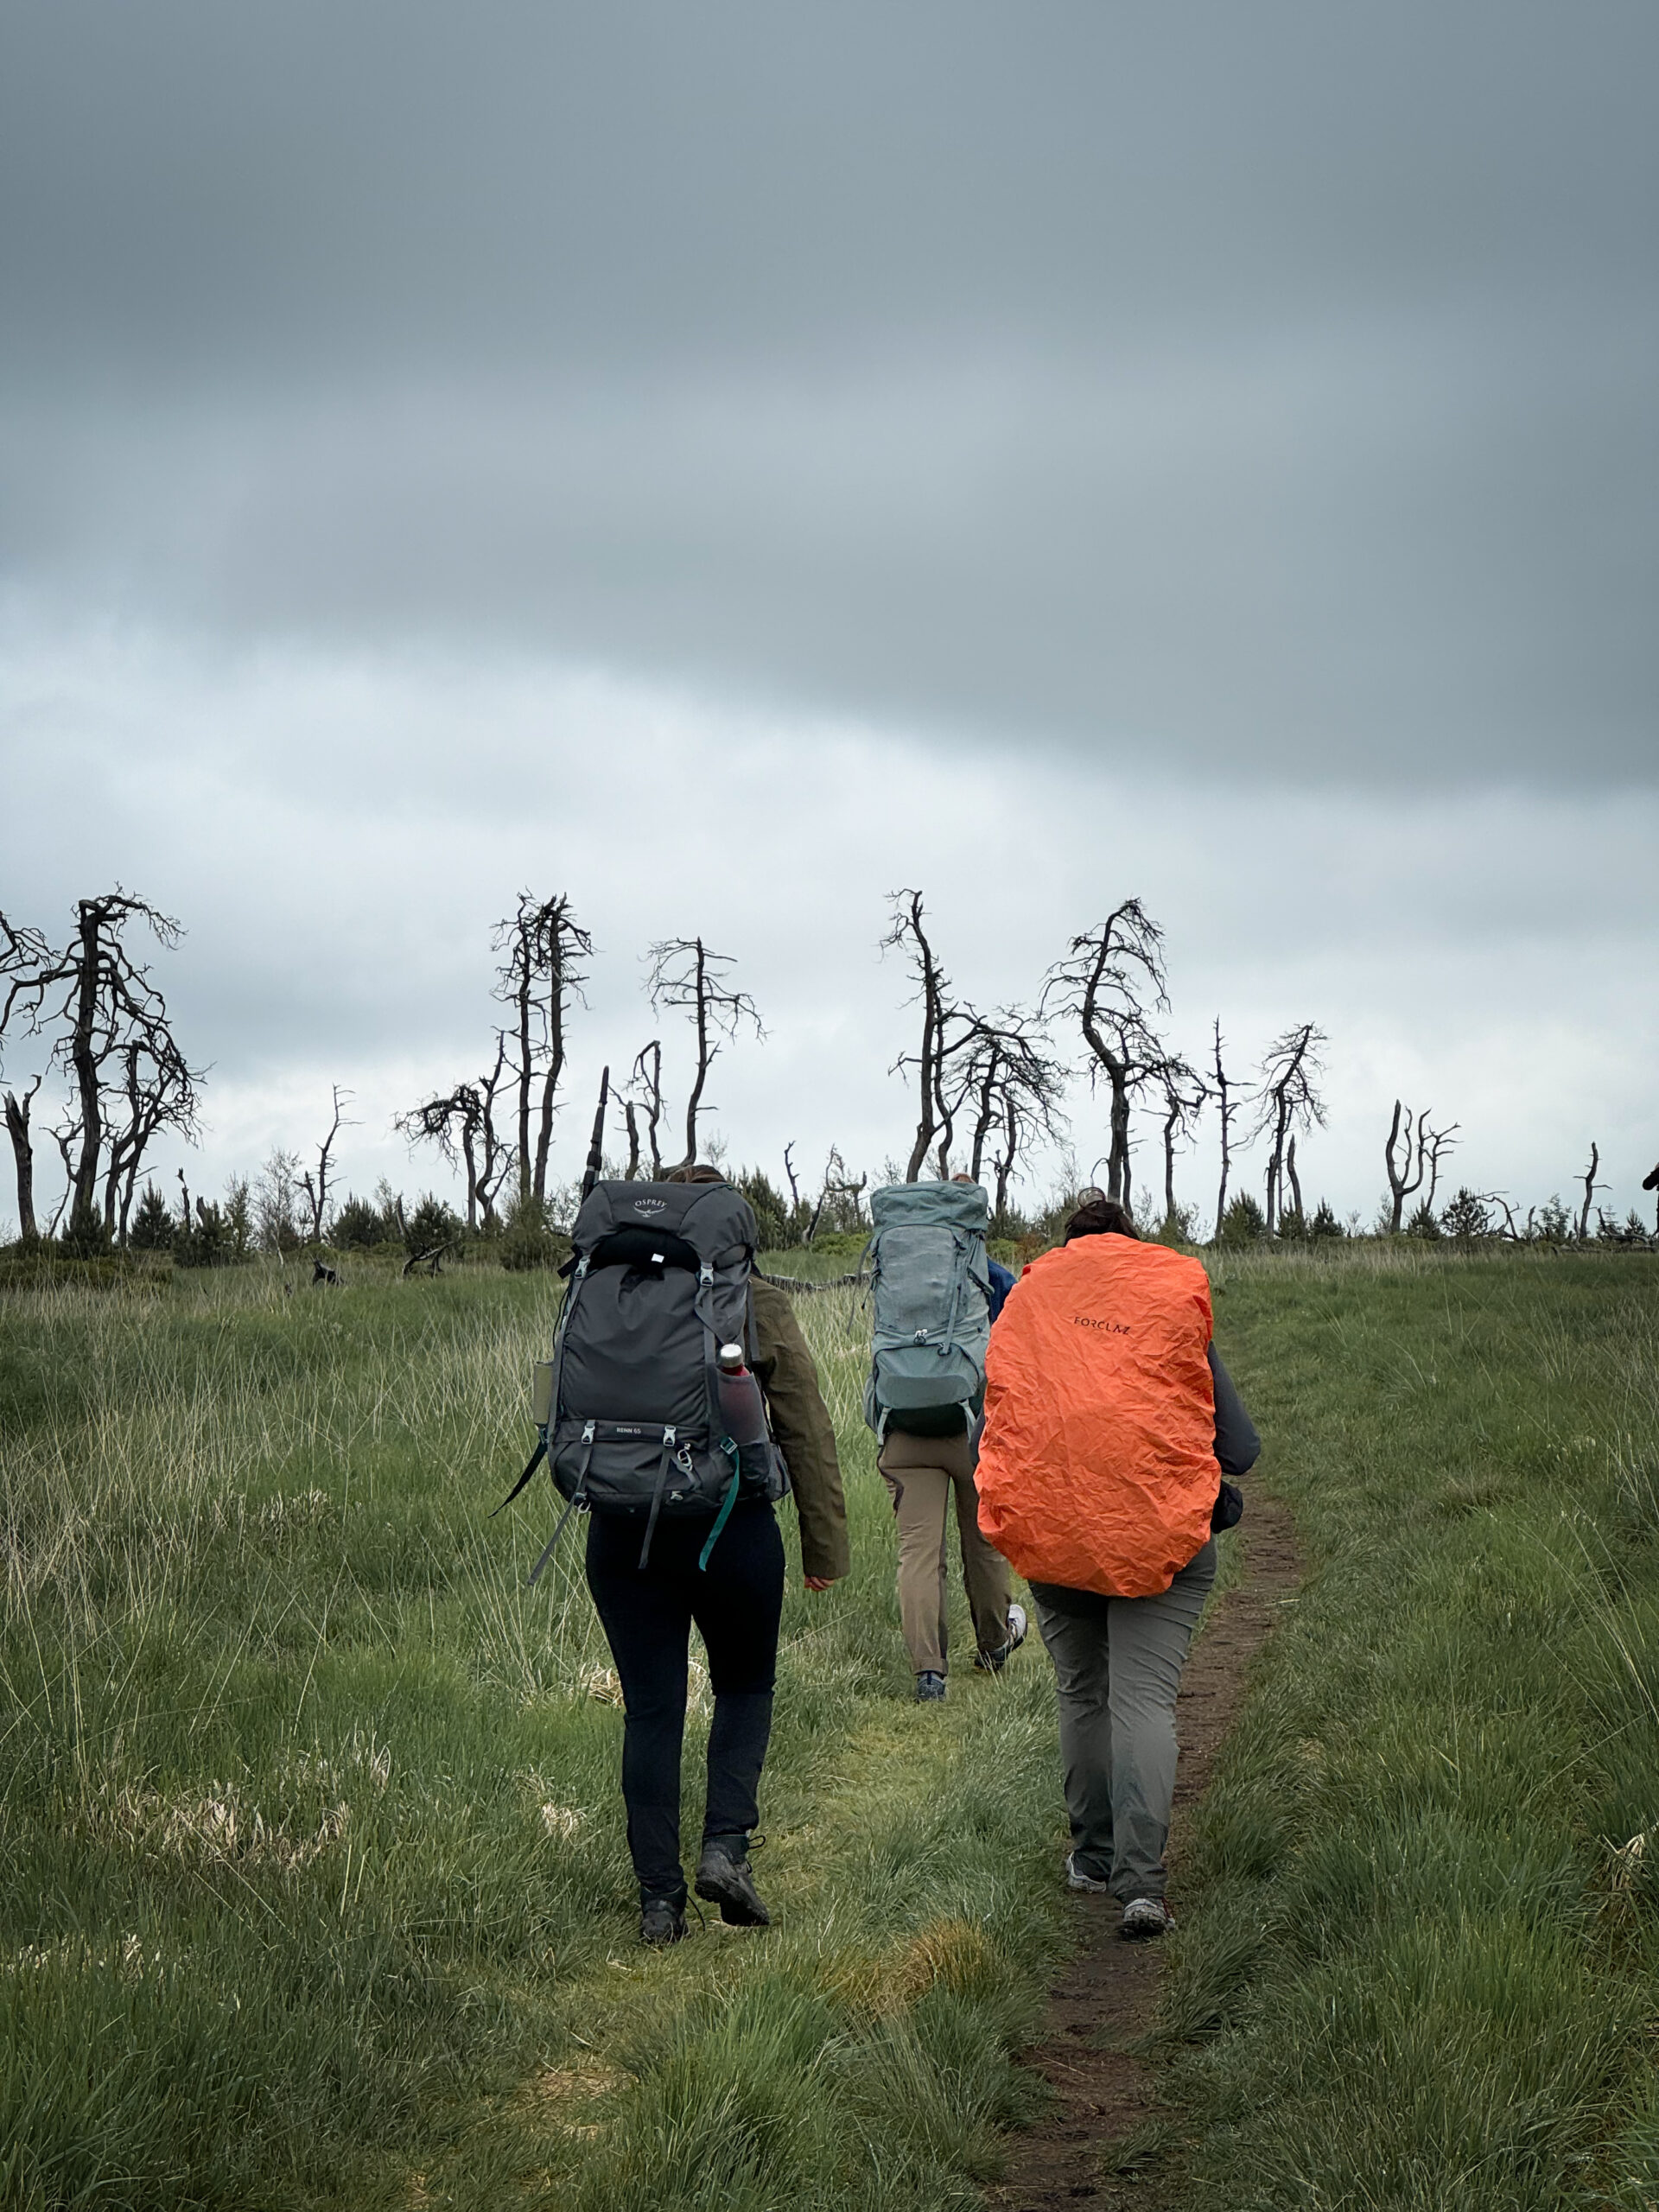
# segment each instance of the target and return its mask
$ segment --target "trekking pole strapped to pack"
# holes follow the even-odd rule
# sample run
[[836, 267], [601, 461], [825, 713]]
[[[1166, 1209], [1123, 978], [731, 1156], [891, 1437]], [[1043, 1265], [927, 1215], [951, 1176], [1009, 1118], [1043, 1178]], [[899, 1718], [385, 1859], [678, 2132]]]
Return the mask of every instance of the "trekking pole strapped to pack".
[[992, 1288], [985, 1240], [988, 1222], [988, 1194], [977, 1185], [931, 1182], [887, 1185], [871, 1193], [874, 1230], [865, 1252], [871, 1263], [874, 1306], [872, 1363], [865, 1398], [866, 1423], [883, 1440], [889, 1426], [931, 1436], [957, 1433], [971, 1423], [982, 1402]]
[[[733, 1439], [722, 1412], [720, 1347], [753, 1342], [749, 1281], [757, 1229], [747, 1202], [728, 1185], [599, 1181], [583, 1200], [573, 1231], [575, 1265], [556, 1333], [548, 1389], [544, 1450], [566, 1510], [534, 1573], [540, 1574], [572, 1512], [587, 1510], [639, 1516], [643, 1523], [640, 1567], [645, 1567], [659, 1518], [707, 1518], [715, 1523], [710, 1545], [740, 1497], [777, 1499], [788, 1487], [783, 1463], [768, 1433]], [[534, 1471], [539, 1452], [511, 1494], [517, 1497]]]

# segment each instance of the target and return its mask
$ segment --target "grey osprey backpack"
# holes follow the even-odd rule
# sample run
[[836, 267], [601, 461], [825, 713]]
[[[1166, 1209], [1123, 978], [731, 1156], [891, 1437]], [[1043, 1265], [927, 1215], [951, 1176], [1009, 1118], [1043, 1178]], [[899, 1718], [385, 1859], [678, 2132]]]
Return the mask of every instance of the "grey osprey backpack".
[[865, 1402], [866, 1422], [882, 1438], [889, 1426], [928, 1436], [957, 1433], [970, 1424], [982, 1401], [991, 1295], [985, 1236], [988, 1222], [988, 1195], [976, 1185], [928, 1182], [888, 1185], [871, 1194], [874, 1235], [866, 1250], [873, 1266], [873, 1357]]
[[703, 1561], [739, 1497], [778, 1499], [788, 1487], [782, 1459], [770, 1440], [738, 1444], [728, 1433], [720, 1409], [717, 1349], [735, 1341], [754, 1354], [749, 1279], [757, 1228], [748, 1202], [728, 1185], [600, 1181], [582, 1204], [573, 1230], [574, 1266], [556, 1338], [543, 1439], [553, 1480], [568, 1506], [531, 1580], [540, 1574], [573, 1510], [637, 1515], [645, 1522], [640, 1564], [646, 1564], [658, 1516], [708, 1518], [714, 1522]]

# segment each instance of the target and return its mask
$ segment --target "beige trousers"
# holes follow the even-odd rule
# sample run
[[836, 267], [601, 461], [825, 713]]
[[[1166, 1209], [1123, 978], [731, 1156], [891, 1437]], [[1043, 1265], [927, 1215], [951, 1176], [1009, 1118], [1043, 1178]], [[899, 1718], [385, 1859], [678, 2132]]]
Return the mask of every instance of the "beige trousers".
[[940, 1438], [920, 1437], [890, 1428], [878, 1461], [893, 1502], [898, 1531], [898, 1583], [902, 1630], [914, 1672], [946, 1672], [948, 1637], [946, 1617], [946, 1535], [950, 1497], [954, 1489], [965, 1586], [979, 1649], [993, 1653], [1007, 1642], [1011, 1579], [1007, 1563], [982, 1536], [978, 1525], [974, 1452], [967, 1433]]

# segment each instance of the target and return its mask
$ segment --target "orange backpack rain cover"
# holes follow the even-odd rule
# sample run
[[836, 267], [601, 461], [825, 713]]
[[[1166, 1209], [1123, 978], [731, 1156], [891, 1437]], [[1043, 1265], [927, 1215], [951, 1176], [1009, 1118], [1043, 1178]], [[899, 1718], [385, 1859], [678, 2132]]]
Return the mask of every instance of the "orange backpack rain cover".
[[984, 1427], [977, 1471], [980, 1529], [1027, 1580], [1135, 1598], [1162, 1592], [1207, 1541], [1221, 1478], [1214, 1449], [1214, 1391], [1206, 1354], [1212, 1331], [1209, 1284], [1202, 1265], [1164, 1247], [1105, 1233], [1084, 1236], [1036, 1260], [1012, 1291], [990, 1336]]

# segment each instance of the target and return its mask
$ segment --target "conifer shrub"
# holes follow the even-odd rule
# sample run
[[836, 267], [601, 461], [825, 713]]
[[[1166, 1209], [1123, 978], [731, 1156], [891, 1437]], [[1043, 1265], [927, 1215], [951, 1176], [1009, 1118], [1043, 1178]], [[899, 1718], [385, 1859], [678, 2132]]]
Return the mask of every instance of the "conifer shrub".
[[1225, 1245], [1246, 1245], [1261, 1240], [1266, 1234], [1266, 1220], [1262, 1207], [1250, 1192], [1239, 1192], [1229, 1204], [1220, 1223], [1217, 1241]]
[[1462, 1186], [1443, 1212], [1440, 1224], [1444, 1234], [1460, 1242], [1468, 1242], [1489, 1234], [1491, 1230], [1490, 1211], [1478, 1195], [1466, 1186]]
[[[569, 1236], [552, 1226], [547, 1205], [528, 1195], [514, 1200], [507, 1210], [496, 1249], [501, 1267], [512, 1273], [560, 1267], [573, 1249]], [[429, 1201], [425, 1199], [410, 1217], [407, 1240], [411, 1250], [419, 1249], [412, 1241]]]
[[343, 1249], [367, 1249], [391, 1240], [394, 1232], [381, 1211], [372, 1203], [352, 1193], [341, 1206], [334, 1227], [334, 1241]]
[[153, 1183], [149, 1183], [129, 1225], [128, 1242], [133, 1249], [144, 1251], [160, 1251], [170, 1249], [176, 1227], [164, 1198]]

